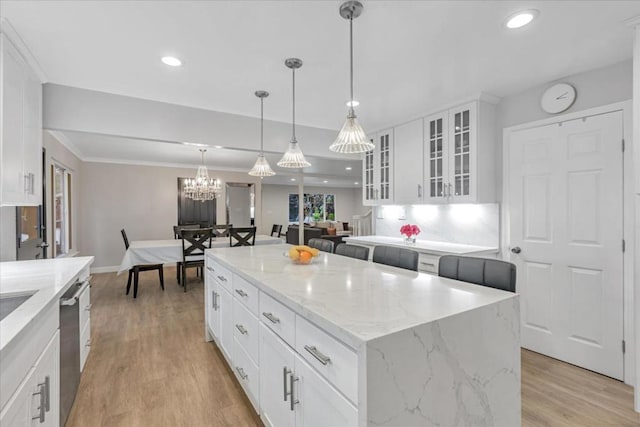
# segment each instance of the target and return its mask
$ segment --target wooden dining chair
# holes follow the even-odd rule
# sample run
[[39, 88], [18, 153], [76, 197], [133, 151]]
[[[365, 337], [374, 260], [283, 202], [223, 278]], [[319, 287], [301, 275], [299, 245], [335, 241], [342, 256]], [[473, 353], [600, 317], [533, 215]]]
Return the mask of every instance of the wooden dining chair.
[[[126, 295], [128, 295], [130, 291], [132, 278], [133, 277], [134, 290], [133, 291], [133, 297], [137, 298], [138, 285], [139, 279], [139, 273], [146, 271], [158, 270], [159, 274], [160, 284], [163, 291], [164, 289], [163, 264], [144, 264], [142, 265], [135, 265], [129, 269], [128, 274], [128, 278], [126, 290]], [[121, 234], [125, 245], [125, 249], [128, 250], [130, 245], [126, 234], [125, 229], [121, 229]]]
[[281, 233], [283, 225], [275, 224], [272, 226], [271, 234], [269, 234], [273, 237], [281, 237]]
[[213, 231], [213, 235], [215, 238], [222, 237], [228, 237], [229, 235], [229, 229], [234, 225], [232, 224], [217, 224], [212, 226]]
[[235, 228], [231, 227], [229, 233], [230, 247], [247, 246], [255, 246], [256, 227], [241, 227]]
[[[201, 228], [200, 224], [187, 224], [181, 225], [173, 226], [174, 235], [174, 239], [181, 239], [181, 231], [187, 229], [199, 229]], [[181, 275], [181, 262], [176, 262], [176, 279], [178, 284], [180, 285]]]
[[500, 260], [450, 255], [440, 256], [438, 267], [438, 275], [444, 277], [476, 284], [512, 292], [516, 292], [516, 266], [512, 263]]
[[419, 253], [413, 250], [382, 245], [374, 248], [372, 259], [373, 262], [401, 268], [414, 271], [418, 271], [418, 265]]
[[202, 269], [204, 266], [204, 258], [205, 250], [210, 248], [213, 237], [213, 228], [200, 228], [198, 229], [183, 229], [181, 233], [182, 245], [181, 280], [181, 284], [186, 292], [187, 288], [187, 268], [197, 268]]

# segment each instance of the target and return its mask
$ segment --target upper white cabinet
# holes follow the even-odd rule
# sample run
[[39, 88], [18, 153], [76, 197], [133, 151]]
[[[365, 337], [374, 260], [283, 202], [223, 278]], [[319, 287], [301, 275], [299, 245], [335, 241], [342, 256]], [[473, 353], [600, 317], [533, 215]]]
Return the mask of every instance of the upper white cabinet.
[[396, 187], [394, 202], [400, 204], [408, 204], [421, 203], [423, 200], [423, 130], [423, 120], [419, 119], [401, 125], [394, 128], [395, 142], [395, 162], [394, 166]]
[[4, 33], [0, 33], [0, 85], [1, 89], [0, 110], [0, 150], [2, 154], [1, 165], [0, 204], [8, 206], [21, 205], [41, 205], [42, 189], [42, 89], [41, 82], [14, 45]]
[[363, 163], [363, 204], [368, 206], [382, 204], [393, 201], [394, 197], [393, 173], [394, 161], [394, 135], [393, 128], [376, 133], [370, 140], [376, 145], [374, 149], [364, 154]]
[[425, 202], [434, 203], [471, 203], [495, 201], [495, 143], [493, 131], [494, 125], [494, 105], [481, 101], [476, 101], [453, 108], [425, 118], [424, 167]]

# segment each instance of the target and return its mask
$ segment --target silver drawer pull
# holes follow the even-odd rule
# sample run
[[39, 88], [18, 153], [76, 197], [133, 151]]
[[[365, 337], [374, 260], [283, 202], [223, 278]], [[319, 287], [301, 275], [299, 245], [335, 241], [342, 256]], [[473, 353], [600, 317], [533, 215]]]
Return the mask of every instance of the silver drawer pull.
[[305, 345], [304, 348], [307, 351], [319, 361], [324, 365], [326, 365], [331, 362], [331, 361], [330, 357], [326, 356], [319, 351], [315, 346], [311, 346]]
[[236, 323], [236, 328], [238, 329], [241, 334], [246, 335], [248, 332], [244, 327], [243, 325], [237, 324]]
[[275, 324], [280, 322], [280, 319], [274, 316], [273, 313], [267, 312], [262, 312], [263, 316], [265, 317], [273, 323]]
[[283, 384], [284, 396], [284, 400], [286, 403], [287, 399], [287, 398], [290, 394], [291, 393], [287, 391], [287, 376], [293, 372], [290, 370], [285, 366], [283, 368]]
[[246, 297], [249, 295], [241, 289], [236, 289], [235, 292], [242, 297]]
[[34, 417], [32, 416], [31, 420], [39, 420], [39, 423], [45, 423], [45, 403], [46, 399], [45, 394], [45, 384], [41, 382], [38, 386], [39, 391], [31, 394], [34, 396], [39, 395], [39, 400], [40, 402], [38, 408], [38, 415]]
[[216, 276], [220, 281], [226, 282], [228, 280], [223, 276], [220, 275]]
[[236, 370], [239, 376], [244, 380], [248, 378], [248, 375], [244, 372], [243, 368], [237, 367], [236, 366]]
[[206, 267], [207, 269], [208, 270], [212, 272], [216, 272], [215, 271], [212, 267], [208, 266]]
[[290, 409], [291, 411], [295, 411], [295, 405], [299, 403], [299, 400], [295, 399], [294, 392], [294, 388], [295, 382], [299, 380], [299, 378], [294, 376], [293, 374], [289, 377], [290, 383], [290, 395], [291, 399], [290, 402]]

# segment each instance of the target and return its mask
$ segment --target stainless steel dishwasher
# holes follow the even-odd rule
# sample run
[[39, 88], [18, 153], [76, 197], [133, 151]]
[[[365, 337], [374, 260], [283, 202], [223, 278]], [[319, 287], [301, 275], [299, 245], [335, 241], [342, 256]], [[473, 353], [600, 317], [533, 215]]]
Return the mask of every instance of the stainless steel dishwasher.
[[82, 293], [90, 284], [88, 279], [82, 282], [78, 281], [67, 290], [60, 300], [60, 427], [64, 426], [74, 401], [78, 387], [81, 373], [80, 368], [80, 352], [79, 297]]

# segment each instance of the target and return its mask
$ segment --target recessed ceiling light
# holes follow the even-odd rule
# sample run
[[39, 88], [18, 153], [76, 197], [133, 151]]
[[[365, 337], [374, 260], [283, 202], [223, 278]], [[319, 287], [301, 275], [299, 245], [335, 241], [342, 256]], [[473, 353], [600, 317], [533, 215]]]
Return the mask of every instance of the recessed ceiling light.
[[351, 107], [355, 107], [359, 106], [359, 101], [355, 100], [351, 101], [347, 101], [346, 103], [346, 106]]
[[323, 183], [328, 183], [328, 180], [323, 180]]
[[205, 144], [195, 143], [187, 142], [183, 142], [183, 145], [199, 147], [209, 147]]
[[293, 182], [294, 182], [297, 180], [294, 178], [289, 179]]
[[161, 61], [165, 64], [174, 67], [178, 67], [182, 65], [182, 61], [179, 59], [175, 57], [169, 56], [165, 56], [161, 58]]
[[354, 185], [359, 185], [359, 182], [354, 182]]
[[347, 166], [346, 168], [345, 166], [345, 170], [349, 171], [353, 169], [352, 168], [351, 166]]
[[219, 149], [225, 148], [223, 146], [215, 145], [214, 148]]
[[538, 15], [540, 11], [533, 9], [521, 11], [509, 16], [505, 22], [506, 27], [510, 29], [515, 29], [520, 28], [532, 22]]

